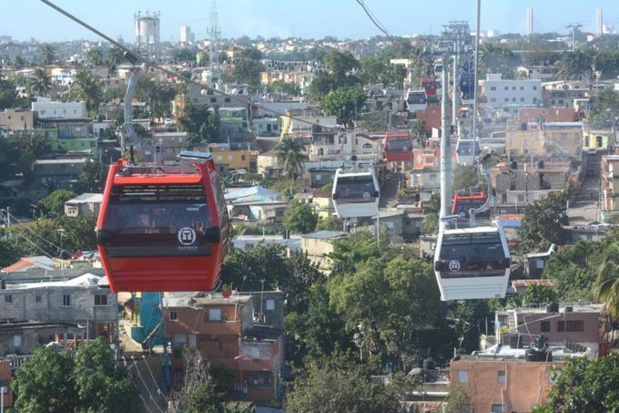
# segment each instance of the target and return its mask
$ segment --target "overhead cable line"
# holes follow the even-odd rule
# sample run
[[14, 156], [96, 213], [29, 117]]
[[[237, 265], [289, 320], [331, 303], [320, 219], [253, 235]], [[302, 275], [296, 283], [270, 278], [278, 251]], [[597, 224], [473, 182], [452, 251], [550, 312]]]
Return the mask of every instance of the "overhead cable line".
[[378, 20], [373, 14], [370, 9], [366, 6], [363, 0], [356, 0], [357, 2], [363, 9], [366, 14], [377, 28], [389, 38], [393, 37], [390, 34], [386, 29]]
[[[92, 32], [106, 40], [124, 52], [124, 58], [133, 64], [142, 64], [156, 69], [176, 78], [180, 78], [186, 82], [197, 85], [201, 87], [206, 87], [204, 85], [182, 75], [182, 74], [166, 68], [156, 63], [150, 62], [137, 54], [128, 48], [97, 29], [48, 0], [40, 0], [40, 1]], [[331, 127], [317, 122], [313, 122], [267, 108], [262, 108], [262, 110], [276, 116], [284, 116], [299, 122], [314, 126], [319, 126], [325, 129], [337, 129], [337, 127]], [[210, 91], [245, 105], [250, 103], [250, 99], [245, 100], [238, 97], [238, 95], [231, 95], [214, 88], [207, 87]]]

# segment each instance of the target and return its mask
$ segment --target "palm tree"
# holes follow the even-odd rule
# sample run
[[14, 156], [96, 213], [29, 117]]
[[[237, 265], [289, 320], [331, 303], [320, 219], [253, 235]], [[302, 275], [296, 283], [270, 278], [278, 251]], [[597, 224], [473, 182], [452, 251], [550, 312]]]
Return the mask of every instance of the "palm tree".
[[102, 88], [100, 80], [94, 76], [88, 69], [84, 69], [76, 73], [71, 84], [69, 92], [69, 97], [74, 100], [79, 101], [85, 101], [89, 111], [95, 108], [96, 105], [101, 101], [102, 95]]
[[113, 68], [122, 62], [124, 58], [123, 55], [123, 50], [117, 47], [112, 47], [108, 52], [105, 60], [108, 67]]
[[283, 169], [286, 176], [292, 179], [296, 179], [302, 172], [304, 168], [304, 162], [309, 159], [304, 147], [300, 140], [287, 136], [282, 139], [275, 149], [278, 161], [283, 165]]
[[598, 277], [594, 286], [594, 296], [599, 300], [604, 302], [604, 310], [614, 319], [619, 318], [619, 243], [613, 242], [606, 250], [598, 271]]
[[40, 57], [42, 62], [46, 65], [50, 65], [55, 61], [56, 57], [56, 48], [53, 46], [49, 44], [45, 44], [41, 50], [40, 53]]
[[21, 69], [26, 66], [26, 62], [24, 58], [20, 55], [17, 55], [13, 60], [13, 67], [18, 70]]
[[99, 66], [103, 65], [104, 61], [104, 57], [102, 52], [101, 49], [97, 48], [93, 48], [88, 51], [86, 57], [87, 57], [87, 61], [93, 65], [94, 66]]
[[42, 96], [46, 96], [50, 92], [52, 88], [51, 78], [47, 74], [42, 68], [36, 68], [34, 72], [32, 77], [27, 81], [26, 86], [30, 93], [34, 95]]

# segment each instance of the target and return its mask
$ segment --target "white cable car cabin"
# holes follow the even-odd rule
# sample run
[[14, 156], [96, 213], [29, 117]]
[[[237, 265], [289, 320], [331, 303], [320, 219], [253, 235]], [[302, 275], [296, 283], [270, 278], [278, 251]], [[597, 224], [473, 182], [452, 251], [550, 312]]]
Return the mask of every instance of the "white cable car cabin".
[[345, 171], [339, 168], [336, 172], [332, 192], [332, 198], [335, 209], [336, 215], [340, 218], [374, 217], [378, 214], [379, 204], [379, 194], [380, 190], [377, 178], [373, 167], [363, 171]]
[[434, 270], [439, 286], [442, 301], [474, 299], [505, 298], [510, 275], [511, 257], [504, 228], [498, 222], [476, 225], [475, 215], [489, 211], [494, 205], [495, 200], [491, 180], [490, 168], [493, 161], [491, 151], [484, 149], [484, 153], [479, 157], [479, 161], [483, 168], [488, 185], [486, 202], [481, 207], [469, 210], [469, 227], [463, 228], [451, 228], [459, 216], [453, 216], [443, 217], [436, 246], [434, 260]]
[[505, 298], [510, 275], [511, 258], [504, 230], [500, 225], [495, 224], [468, 228], [447, 229], [443, 224], [440, 230], [435, 252], [434, 265], [435, 274], [439, 285], [441, 301], [498, 298]]
[[427, 95], [425, 89], [408, 89], [406, 101], [407, 105], [407, 111], [411, 112], [419, 110], [425, 110], [427, 107], [427, 101], [428, 103]]

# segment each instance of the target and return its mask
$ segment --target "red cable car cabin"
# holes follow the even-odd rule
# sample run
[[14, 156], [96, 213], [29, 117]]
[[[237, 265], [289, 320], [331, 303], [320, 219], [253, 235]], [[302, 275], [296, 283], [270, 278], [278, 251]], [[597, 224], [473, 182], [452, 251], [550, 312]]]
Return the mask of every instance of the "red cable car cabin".
[[[452, 214], [456, 215], [463, 214], [463, 217], [468, 218], [470, 209], [476, 209], [480, 207], [485, 203], [487, 199], [487, 195], [485, 191], [481, 191], [483, 192], [475, 194], [465, 193], [459, 193], [457, 192], [454, 194], [452, 206]], [[475, 216], [477, 217], [489, 217], [490, 211], [482, 212]]]
[[384, 155], [386, 162], [413, 162], [413, 149], [410, 134], [406, 133], [397, 133], [393, 134], [388, 132], [385, 137], [383, 146]]
[[437, 95], [437, 91], [440, 85], [440, 81], [438, 79], [434, 78], [422, 77], [420, 80], [420, 86], [426, 91], [426, 95], [429, 96], [435, 96]]
[[205, 160], [192, 166], [186, 165], [165, 166], [161, 165], [129, 165], [124, 159], [110, 167], [96, 229], [99, 252], [112, 292], [182, 291], [213, 291], [218, 285], [222, 263], [227, 249], [229, 225], [227, 210], [215, 165], [210, 154], [190, 153]]

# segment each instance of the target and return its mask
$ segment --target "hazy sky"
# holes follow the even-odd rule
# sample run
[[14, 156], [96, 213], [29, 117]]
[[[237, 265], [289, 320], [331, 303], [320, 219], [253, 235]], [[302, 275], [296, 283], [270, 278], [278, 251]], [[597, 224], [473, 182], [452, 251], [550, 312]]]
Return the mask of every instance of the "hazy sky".
[[[222, 37], [226, 38], [243, 36], [286, 37], [322, 38], [328, 35], [343, 38], [365, 38], [382, 34], [372, 23], [356, 0], [218, 0], [217, 6]], [[161, 40], [178, 40], [180, 25], [189, 25], [198, 39], [206, 37], [212, 0], [51, 0], [54, 4], [68, 11], [113, 38], [121, 36], [127, 41], [135, 41], [133, 21], [134, 12], [160, 12]], [[567, 25], [573, 23], [582, 24], [582, 30], [596, 32], [596, 13], [598, 8], [603, 10], [605, 23], [619, 28], [619, 15], [618, 0], [528, 0], [482, 0], [481, 30], [495, 29], [503, 33], [512, 32], [526, 33], [527, 26], [526, 9], [532, 7], [534, 14], [533, 23], [535, 32], [552, 32], [568, 33]], [[473, 30], [476, 24], [476, 0], [364, 0], [366, 5], [392, 35], [439, 34], [443, 25], [455, 20], [467, 20]], [[9, 35], [18, 40], [62, 41], [76, 39], [99, 39], [94, 35], [39, 0], [0, 0], [0, 35]]]

